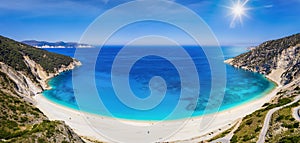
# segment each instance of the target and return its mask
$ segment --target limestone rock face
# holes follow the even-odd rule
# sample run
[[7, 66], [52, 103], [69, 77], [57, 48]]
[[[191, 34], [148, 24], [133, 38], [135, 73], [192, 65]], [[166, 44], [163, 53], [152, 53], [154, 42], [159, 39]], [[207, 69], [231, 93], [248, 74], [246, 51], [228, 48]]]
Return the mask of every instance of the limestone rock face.
[[[49, 73], [44, 70], [41, 66], [27, 56], [24, 56], [24, 61], [26, 64], [31, 73], [29, 73], [22, 71], [18, 71], [4, 63], [0, 62], [0, 72], [5, 73], [16, 85], [15, 90], [19, 95], [24, 96], [33, 96], [37, 94], [42, 92], [42, 91], [50, 88], [47, 83], [48, 82], [46, 81], [62, 72], [70, 70], [80, 65], [80, 62], [76, 61], [72, 62], [67, 66], [63, 66], [59, 69], [57, 70], [53, 73]], [[29, 75], [33, 75], [34, 76], [29, 76]]]
[[50, 73], [43, 69], [43, 67], [34, 61], [29, 58], [28, 56], [24, 56], [24, 61], [30, 70], [33, 75], [34, 75], [35, 79], [41, 87], [43, 91], [50, 88], [47, 83], [47, 80], [54, 77], [63, 72], [74, 69], [76, 66], [80, 66], [81, 64], [80, 62], [74, 59], [73, 58], [73, 62], [72, 62], [67, 66], [62, 65], [61, 68], [57, 69], [55, 69], [53, 73]]
[[300, 52], [299, 54], [300, 48], [300, 33], [291, 36], [275, 40], [265, 42], [246, 53], [240, 55], [232, 59], [225, 61], [227, 63], [236, 67], [255, 72], [258, 72], [263, 74], [268, 75], [273, 71], [278, 70], [283, 71], [276, 74], [281, 74], [279, 75], [281, 84], [283, 85], [287, 84], [300, 77]]

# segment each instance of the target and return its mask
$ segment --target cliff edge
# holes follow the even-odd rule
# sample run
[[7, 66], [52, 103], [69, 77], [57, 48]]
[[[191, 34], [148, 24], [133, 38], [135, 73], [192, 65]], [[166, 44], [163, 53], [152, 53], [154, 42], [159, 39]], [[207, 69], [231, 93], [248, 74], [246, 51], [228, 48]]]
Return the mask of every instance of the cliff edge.
[[281, 85], [285, 85], [300, 77], [300, 33], [294, 35], [275, 40], [271, 40], [263, 43], [256, 47], [252, 49], [248, 52], [240, 55], [234, 58], [226, 60], [225, 62], [235, 67], [240, 68], [251, 71], [260, 73], [275, 78], [273, 79], [278, 81]]

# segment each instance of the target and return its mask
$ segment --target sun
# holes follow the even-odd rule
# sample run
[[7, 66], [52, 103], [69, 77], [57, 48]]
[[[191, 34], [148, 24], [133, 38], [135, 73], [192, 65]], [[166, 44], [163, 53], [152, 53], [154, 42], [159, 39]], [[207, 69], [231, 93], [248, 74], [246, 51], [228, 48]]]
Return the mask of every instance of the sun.
[[244, 15], [245, 11], [244, 7], [240, 5], [237, 5], [233, 7], [232, 12], [235, 14], [233, 15], [240, 16]]
[[232, 6], [228, 7], [225, 7], [231, 10], [231, 14], [229, 14], [233, 16], [233, 17], [230, 24], [230, 27], [233, 28], [237, 25], [235, 24], [241, 24], [242, 26], [243, 22], [243, 17], [248, 17], [247, 12], [250, 8], [246, 7], [246, 4], [250, 1], [248, 0], [243, 0], [245, 1], [239, 0], [235, 0], [237, 1], [232, 1]]

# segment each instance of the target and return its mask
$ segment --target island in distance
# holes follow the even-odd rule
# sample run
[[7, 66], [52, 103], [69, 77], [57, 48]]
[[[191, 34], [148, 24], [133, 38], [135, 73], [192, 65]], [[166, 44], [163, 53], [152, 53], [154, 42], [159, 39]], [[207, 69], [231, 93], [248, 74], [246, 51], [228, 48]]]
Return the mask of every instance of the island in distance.
[[92, 45], [79, 43], [73, 42], [65, 42], [61, 41], [57, 42], [38, 41], [34, 40], [25, 40], [27, 41], [22, 41], [22, 43], [38, 48], [91, 48], [95, 46]]

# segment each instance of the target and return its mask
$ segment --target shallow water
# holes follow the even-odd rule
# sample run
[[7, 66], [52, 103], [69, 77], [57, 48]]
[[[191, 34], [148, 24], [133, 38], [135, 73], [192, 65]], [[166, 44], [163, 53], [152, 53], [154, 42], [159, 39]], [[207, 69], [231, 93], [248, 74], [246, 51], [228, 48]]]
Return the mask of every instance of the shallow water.
[[[170, 61], [158, 56], [147, 56], [138, 60], [131, 69], [128, 77], [122, 77], [122, 75], [112, 75], [111, 72], [113, 62], [116, 56], [121, 49], [121, 46], [108, 46], [102, 48], [98, 57], [95, 69], [95, 76], [86, 71], [87, 67], [92, 63], [90, 55], [93, 49], [82, 49], [80, 55], [79, 60], [83, 63], [82, 67], [77, 68], [72, 71], [65, 72], [50, 80], [49, 83], [53, 88], [42, 93], [48, 99], [61, 105], [76, 109], [80, 109], [88, 112], [111, 117], [139, 120], [159, 120], [166, 119], [170, 120], [175, 119], [185, 118], [189, 116], [200, 116], [207, 113], [216, 112], [232, 108], [260, 97], [275, 87], [275, 84], [269, 81], [262, 75], [234, 68], [230, 66], [226, 65], [226, 79], [227, 79], [224, 98], [223, 95], [217, 95], [222, 92], [223, 88], [211, 90], [211, 69], [207, 59], [200, 47], [186, 46], [185, 49], [192, 58], [198, 72], [200, 84], [200, 93], [197, 97], [188, 95], [181, 95], [182, 90], [187, 90], [192, 94], [196, 92], [191, 85], [182, 89], [178, 70]], [[141, 99], [146, 99], [151, 93], [149, 86], [150, 79], [155, 76], [159, 76], [165, 80], [167, 89], [164, 97], [155, 108], [148, 110], [138, 110], [126, 105], [118, 98], [120, 95], [116, 96], [111, 79], [112, 76], [120, 76], [117, 78], [129, 78], [129, 84], [134, 95]], [[246, 51], [246, 48], [229, 46], [222, 47], [225, 59], [236, 56]], [[74, 57], [75, 49], [46, 49], [49, 51]], [[85, 83], [85, 80], [95, 79], [95, 83], [98, 95], [95, 95], [90, 89], [91, 85]], [[74, 90], [72, 79], [82, 79], [82, 83], [75, 83], [81, 87]], [[118, 65], [119, 67], [126, 66], [126, 61], [133, 57], [127, 56], [125, 57], [118, 57], [125, 61], [123, 65]], [[173, 60], [177, 60], [181, 62], [185, 62], [186, 58], [182, 57], [174, 57]], [[162, 85], [154, 85], [156, 92], [160, 93]], [[216, 104], [215, 109], [206, 109], [208, 103], [213, 105]], [[188, 66], [180, 67], [187, 71], [192, 68]], [[208, 102], [210, 95], [214, 97], [212, 101]], [[219, 109], [218, 102], [223, 102]], [[79, 95], [81, 88], [85, 91]], [[216, 55], [214, 58], [222, 58]], [[132, 105], [138, 104], [133, 101]], [[101, 101], [102, 107], [98, 102]], [[81, 100], [76, 102], [79, 98]], [[126, 97], [126, 94], [122, 95]]]

